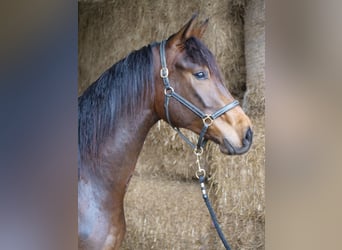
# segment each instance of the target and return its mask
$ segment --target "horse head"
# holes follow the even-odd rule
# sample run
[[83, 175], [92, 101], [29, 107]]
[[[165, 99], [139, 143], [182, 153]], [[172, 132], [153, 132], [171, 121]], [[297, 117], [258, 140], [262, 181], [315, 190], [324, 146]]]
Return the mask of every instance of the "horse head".
[[[164, 66], [162, 61], [158, 66], [162, 69], [161, 76], [157, 77], [156, 84], [155, 110], [159, 117], [170, 123], [173, 127], [188, 129], [198, 134], [203, 134], [203, 138], [210, 140], [218, 144], [222, 153], [231, 155], [238, 154], [242, 154], [248, 151], [252, 143], [253, 132], [251, 126], [251, 121], [234, 99], [224, 84], [223, 78], [213, 55], [200, 39], [204, 33], [208, 25], [208, 19], [201, 24], [196, 26], [194, 20], [197, 18], [195, 14], [179, 31], [168, 38], [164, 43], [160, 45], [165, 47], [160, 50], [160, 58], [165, 57]], [[173, 98], [165, 99], [165, 95], [171, 97], [175, 92], [181, 99]], [[184, 102], [191, 106], [195, 108], [189, 108]], [[218, 114], [216, 118], [211, 114]], [[202, 129], [207, 126], [206, 131]], [[203, 113], [207, 115], [202, 117]], [[231, 107], [227, 107], [230, 103]]]

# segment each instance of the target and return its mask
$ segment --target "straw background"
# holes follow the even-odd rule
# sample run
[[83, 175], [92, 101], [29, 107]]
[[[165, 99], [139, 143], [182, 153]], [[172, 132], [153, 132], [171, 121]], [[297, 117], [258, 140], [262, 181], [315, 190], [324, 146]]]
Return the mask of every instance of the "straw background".
[[[202, 160], [210, 176], [208, 187], [210, 191], [209, 195], [221, 225], [227, 238], [233, 249], [264, 249], [265, 211], [265, 147], [264, 128], [265, 100], [264, 96], [265, 86], [264, 67], [265, 63], [264, 0], [211, 0], [207, 1], [201, 0], [186, 1], [182, 4], [178, 0], [161, 1], [115, 0], [113, 1], [79, 1], [79, 40], [78, 44], [79, 56], [79, 93], [83, 92], [103, 71], [132, 51], [154, 41], [161, 41], [177, 31], [197, 10], [200, 14], [199, 19], [210, 18], [210, 23], [203, 40], [215, 56], [231, 93], [241, 102], [245, 111], [252, 120], [254, 131], [254, 142], [250, 151], [242, 156], [228, 156], [221, 154], [217, 146], [210, 142]], [[207, 211], [202, 199], [199, 186], [194, 177], [195, 167], [195, 158], [188, 146], [163, 122], [158, 122], [151, 130], [146, 141], [125, 199], [125, 210], [127, 226], [127, 232], [122, 249], [224, 249], [212, 225]], [[186, 132], [189, 136], [195, 138], [191, 132]]]

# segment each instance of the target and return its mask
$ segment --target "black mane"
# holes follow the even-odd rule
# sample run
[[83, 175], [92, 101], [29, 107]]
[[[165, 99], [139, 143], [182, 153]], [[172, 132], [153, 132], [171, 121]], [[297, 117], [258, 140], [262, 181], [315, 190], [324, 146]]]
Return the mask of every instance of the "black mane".
[[149, 45], [131, 53], [125, 58], [116, 63], [102, 74], [78, 99], [78, 129], [79, 151], [81, 160], [91, 156], [96, 156], [98, 152], [98, 146], [106, 136], [108, 136], [115, 127], [116, 119], [121, 116], [132, 115], [140, 111], [146, 93], [152, 93], [154, 96], [153, 63], [152, 46]]

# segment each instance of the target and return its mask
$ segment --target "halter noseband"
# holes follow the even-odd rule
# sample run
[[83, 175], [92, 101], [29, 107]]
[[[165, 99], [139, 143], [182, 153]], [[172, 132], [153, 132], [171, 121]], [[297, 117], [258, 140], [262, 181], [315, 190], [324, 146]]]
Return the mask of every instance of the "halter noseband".
[[[166, 40], [163, 40], [160, 45], [160, 52], [161, 66], [160, 75], [163, 80], [164, 86], [164, 92], [165, 96], [164, 105], [167, 121], [172, 128], [180, 135], [182, 139], [190, 145], [196, 154], [202, 154], [205, 145], [207, 141], [204, 137], [209, 127], [213, 124], [214, 120], [226, 112], [230, 110], [239, 105], [239, 102], [236, 100], [226, 105], [217, 111], [210, 115], [206, 114], [187, 100], [177, 93], [175, 91], [171, 86], [168, 77], [169, 72], [167, 67], [166, 62], [165, 50]], [[171, 122], [170, 117], [168, 106], [169, 106], [169, 101], [171, 97], [175, 98], [175, 99], [201, 118], [203, 123], [203, 127], [200, 133], [197, 145], [193, 143], [182, 133], [178, 127], [173, 126]]]

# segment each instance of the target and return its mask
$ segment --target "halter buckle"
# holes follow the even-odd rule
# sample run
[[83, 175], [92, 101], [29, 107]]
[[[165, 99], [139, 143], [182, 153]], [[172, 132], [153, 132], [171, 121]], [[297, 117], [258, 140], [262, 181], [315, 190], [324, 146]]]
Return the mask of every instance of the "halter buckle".
[[162, 67], [160, 71], [160, 74], [161, 78], [167, 78], [169, 73], [168, 68], [166, 67]]
[[210, 126], [213, 124], [214, 120], [211, 115], [205, 114], [205, 115], [202, 119], [204, 125], [209, 127]]

